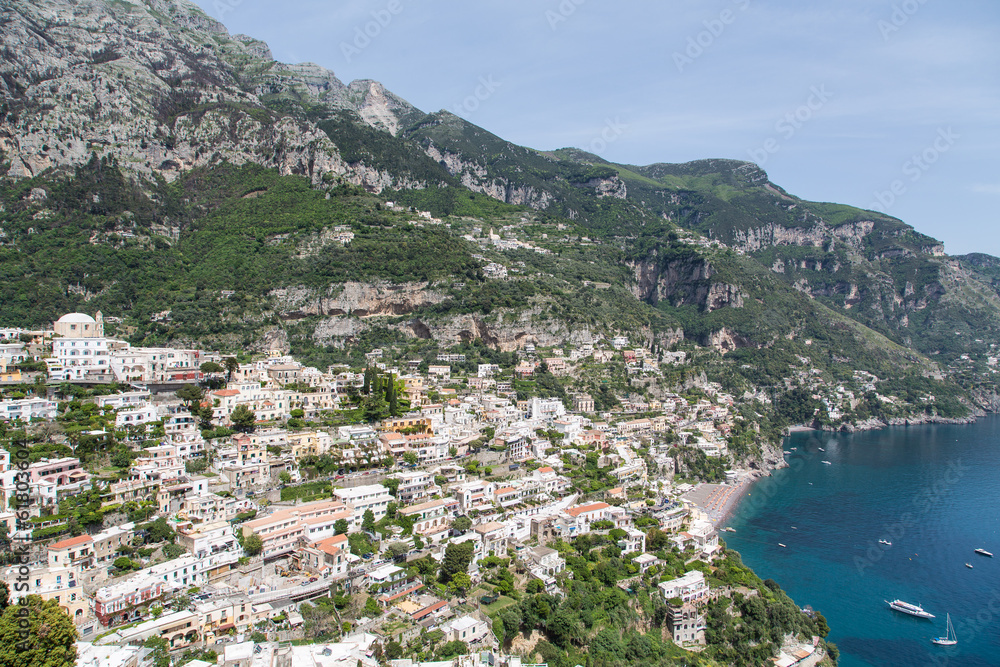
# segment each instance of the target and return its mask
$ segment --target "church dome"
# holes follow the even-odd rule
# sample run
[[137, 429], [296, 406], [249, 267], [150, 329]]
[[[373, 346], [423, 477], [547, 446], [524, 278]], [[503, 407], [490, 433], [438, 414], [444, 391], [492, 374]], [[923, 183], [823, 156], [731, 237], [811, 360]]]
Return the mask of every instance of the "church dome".
[[59, 323], [71, 323], [92, 324], [97, 323], [95, 319], [88, 315], [80, 313], [70, 313], [63, 316], [56, 321]]

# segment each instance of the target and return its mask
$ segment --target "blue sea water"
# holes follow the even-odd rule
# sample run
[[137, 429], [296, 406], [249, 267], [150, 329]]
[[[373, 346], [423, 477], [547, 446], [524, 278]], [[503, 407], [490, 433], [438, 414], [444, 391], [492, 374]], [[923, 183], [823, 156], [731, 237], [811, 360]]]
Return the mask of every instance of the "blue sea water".
[[[759, 576], [776, 580], [800, 606], [809, 605], [827, 618], [844, 667], [933, 665], [959, 667], [1000, 666], [1000, 416], [989, 416], [972, 425], [928, 425], [890, 428], [853, 434], [796, 433], [785, 440], [786, 459], [790, 466], [753, 485], [728, 524], [737, 531], [721, 535]], [[921, 605], [937, 617], [930, 621], [891, 611], [884, 601], [898, 599]], [[929, 639], [945, 634], [946, 613], [950, 613], [959, 644], [949, 648], [932, 645]], [[974, 553], [977, 547], [995, 553], [992, 559]], [[879, 545], [880, 538], [892, 543], [890, 547]]]

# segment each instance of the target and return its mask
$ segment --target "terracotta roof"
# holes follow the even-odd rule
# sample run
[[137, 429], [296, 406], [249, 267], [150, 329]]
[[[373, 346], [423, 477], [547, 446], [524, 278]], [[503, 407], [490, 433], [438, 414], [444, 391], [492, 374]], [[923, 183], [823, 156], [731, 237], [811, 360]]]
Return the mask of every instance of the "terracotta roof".
[[606, 503], [598, 502], [573, 508], [567, 509], [566, 513], [573, 517], [577, 517], [581, 514], [607, 508], [610, 506]]
[[448, 605], [449, 601], [440, 601], [418, 611], [411, 615], [413, 619], [418, 621], [428, 615]]
[[75, 537], [69, 538], [53, 544], [49, 545], [49, 550], [67, 548], [91, 542], [93, 541], [90, 535], [81, 535]]
[[213, 395], [223, 397], [227, 397], [236, 396], [240, 394], [240, 390], [230, 389], [220, 390], [212, 392]]
[[538, 469], [538, 472], [543, 473], [551, 472], [555, 472], [553, 468], [551, 466], [547, 466]]

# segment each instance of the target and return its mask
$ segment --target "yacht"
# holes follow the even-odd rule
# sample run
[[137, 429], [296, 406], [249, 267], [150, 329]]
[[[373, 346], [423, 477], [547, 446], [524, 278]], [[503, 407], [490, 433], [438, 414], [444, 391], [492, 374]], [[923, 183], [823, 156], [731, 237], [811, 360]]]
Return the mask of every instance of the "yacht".
[[977, 548], [976, 550], [975, 548], [975, 553], [985, 556], [990, 557], [994, 555], [990, 552], [986, 551], [986, 550], [981, 548]]
[[969, 563], [965, 563], [965, 566], [970, 569], [973, 569], [973, 565]]
[[782, 548], [786, 548], [786, 545], [782, 543], [778, 543], [778, 546]]
[[935, 616], [926, 611], [919, 605], [915, 605], [897, 599], [891, 602], [885, 601], [892, 609], [910, 615], [928, 619], [935, 618]]
[[827, 451], [824, 448], [820, 447], [817, 447], [818, 451], [823, 452]]
[[931, 639], [933, 644], [945, 646], [953, 646], [957, 644], [957, 637], [955, 633], [954, 628], [950, 620], [950, 614], [947, 615], [946, 635], [943, 637], [939, 637]]
[[832, 465], [832, 462], [825, 460], [824, 460], [820, 462], [827, 465]]

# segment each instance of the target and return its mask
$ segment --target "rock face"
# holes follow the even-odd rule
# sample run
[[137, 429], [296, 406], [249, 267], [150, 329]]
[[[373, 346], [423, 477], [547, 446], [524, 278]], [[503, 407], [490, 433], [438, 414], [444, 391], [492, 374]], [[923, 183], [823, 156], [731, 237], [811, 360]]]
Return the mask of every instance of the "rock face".
[[113, 155], [125, 170], [148, 177], [156, 173], [171, 181], [184, 170], [225, 161], [238, 164], [250, 162], [311, 178], [315, 185], [340, 179], [374, 189], [415, 185], [396, 183], [393, 176], [363, 165], [347, 165], [328, 136], [311, 123], [276, 112], [263, 103], [260, 96], [293, 95], [333, 109], [351, 109], [372, 126], [395, 134], [403, 117], [418, 111], [374, 82], [362, 80], [345, 86], [329, 71], [314, 64], [284, 65], [274, 62], [266, 44], [243, 35], [231, 37], [223, 27], [187, 0], [150, 0], [145, 3], [104, 0], [10, 0], [0, 8], [0, 50], [0, 90], [7, 108], [0, 115], [0, 148], [11, 163], [9, 175], [28, 178], [46, 169], [84, 165], [93, 153]]
[[271, 295], [275, 300], [281, 316], [286, 319], [317, 315], [328, 316], [350, 316], [361, 318], [376, 316], [397, 316], [409, 314], [422, 307], [439, 303], [445, 300], [445, 295], [428, 289], [427, 283], [412, 283], [396, 284], [385, 282], [370, 283], [349, 282], [330, 288], [337, 293], [318, 296], [303, 287], [274, 290]]
[[654, 305], [664, 300], [674, 306], [695, 305], [708, 313], [725, 307], [742, 308], [746, 294], [738, 286], [722, 283], [715, 283], [710, 280], [716, 272], [709, 262], [700, 257], [671, 261], [661, 264], [654, 261], [634, 262], [629, 264], [636, 279], [631, 290], [636, 297]]
[[505, 179], [489, 176], [486, 166], [466, 160], [459, 154], [441, 150], [432, 143], [424, 149], [428, 156], [446, 168], [450, 174], [460, 179], [462, 185], [473, 191], [513, 205], [529, 206], [535, 209], [545, 209], [553, 200], [552, 194], [544, 191], [539, 191], [529, 186], [517, 185]]
[[807, 246], [820, 248], [827, 247], [835, 239], [842, 241], [858, 251], [863, 247], [865, 238], [872, 232], [876, 224], [872, 221], [862, 221], [845, 224], [831, 228], [821, 221], [816, 221], [813, 225], [806, 227], [786, 227], [772, 223], [754, 228], [734, 230], [731, 245], [744, 252], [751, 253], [774, 246]]

